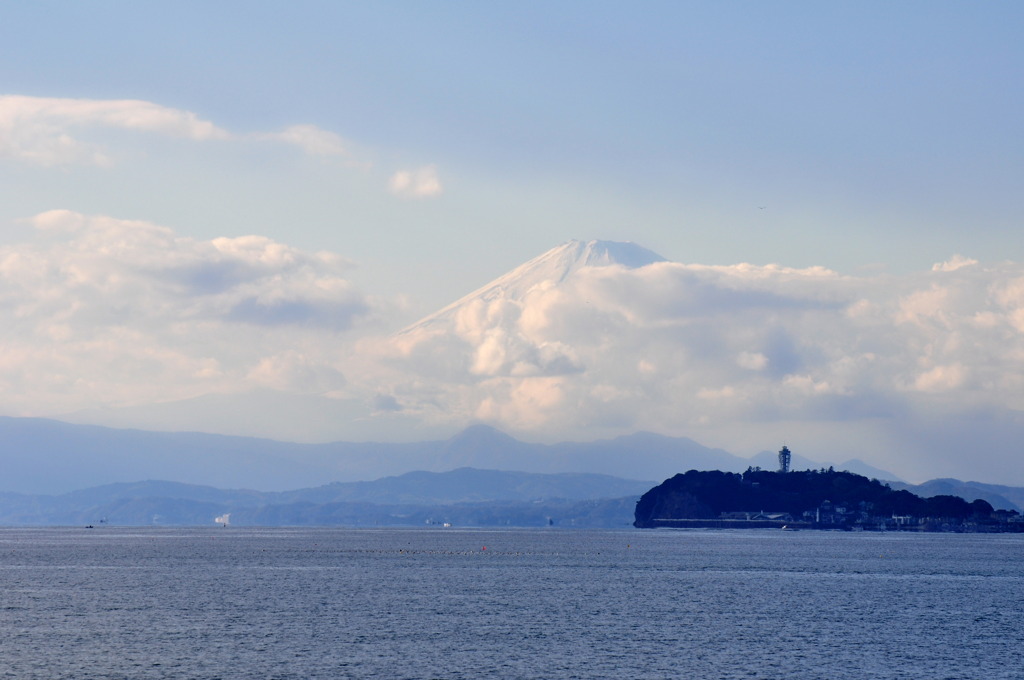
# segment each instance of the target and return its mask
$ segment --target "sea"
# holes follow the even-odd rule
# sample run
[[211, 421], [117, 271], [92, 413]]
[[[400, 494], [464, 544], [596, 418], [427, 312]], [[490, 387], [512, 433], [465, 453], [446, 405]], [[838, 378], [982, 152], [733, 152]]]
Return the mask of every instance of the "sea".
[[1024, 535], [875, 533], [757, 530], [524, 530], [272, 528], [99, 528], [0, 528], [0, 679], [174, 678], [219, 679], [467, 678], [928, 679], [1024, 679]]

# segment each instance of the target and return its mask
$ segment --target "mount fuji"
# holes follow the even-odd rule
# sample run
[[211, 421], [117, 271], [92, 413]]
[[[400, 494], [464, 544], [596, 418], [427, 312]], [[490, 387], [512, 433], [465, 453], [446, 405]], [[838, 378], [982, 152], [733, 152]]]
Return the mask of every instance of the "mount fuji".
[[634, 243], [596, 240], [586, 241], [570, 240], [532, 259], [434, 313], [400, 331], [399, 336], [410, 334], [422, 330], [431, 330], [453, 319], [459, 311], [474, 303], [487, 304], [502, 300], [521, 300], [538, 287], [555, 286], [563, 283], [583, 268], [594, 267], [620, 266], [629, 269], [635, 269], [667, 260], [658, 254]]

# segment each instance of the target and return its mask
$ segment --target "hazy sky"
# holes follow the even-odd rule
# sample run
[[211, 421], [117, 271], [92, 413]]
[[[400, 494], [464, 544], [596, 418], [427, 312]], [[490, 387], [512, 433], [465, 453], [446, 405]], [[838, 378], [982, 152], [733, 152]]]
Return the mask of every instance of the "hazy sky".
[[[1013, 440], [1024, 377], [1024, 282], [1019, 225], [1024, 206], [1024, 6], [1017, 2], [523, 2], [260, 3], [4, 2], [0, 32], [0, 303], [5, 351], [0, 356], [0, 412], [152, 427], [214, 429], [304, 439], [440, 434], [480, 419], [522, 436], [588, 438], [641, 428], [682, 435], [747, 454], [806, 436], [822, 449], [839, 429], [846, 444], [865, 432], [864, 460], [912, 476], [926, 465], [925, 432], [952, 447], [929, 423], [974, 423], [953, 429], [968, 441], [983, 432]], [[649, 314], [601, 345], [580, 326], [538, 334], [537, 314], [495, 312], [476, 327], [453, 326], [452, 374], [431, 354], [408, 366], [382, 350], [387, 335], [570, 238], [634, 241], [684, 267], [664, 280], [630, 289]], [[758, 294], [713, 322], [666, 302], [693, 294], [694, 286]], [[534, 356], [571, 356], [559, 371], [538, 359], [529, 370], [484, 359], [511, 336]], [[788, 415], [778, 409], [785, 386], [848, 398]], [[697, 334], [660, 336], [641, 330], [684, 322], [706, 329], [700, 341], [731, 348], [726, 358], [694, 352]], [[647, 360], [646, 384], [601, 368], [661, 353], [672, 360]], [[1002, 452], [983, 469], [991, 479], [1004, 464], [1024, 483], [1017, 453]], [[698, 413], [691, 399], [741, 401], [744, 405]], [[970, 476], [949, 449], [943, 471]], [[370, 426], [376, 417], [402, 413], [403, 425]], [[865, 356], [883, 357], [884, 368], [853, 369]], [[730, 371], [757, 373], [757, 389]], [[842, 457], [801, 449], [811, 459]], [[850, 377], [837, 378], [842, 357]]]

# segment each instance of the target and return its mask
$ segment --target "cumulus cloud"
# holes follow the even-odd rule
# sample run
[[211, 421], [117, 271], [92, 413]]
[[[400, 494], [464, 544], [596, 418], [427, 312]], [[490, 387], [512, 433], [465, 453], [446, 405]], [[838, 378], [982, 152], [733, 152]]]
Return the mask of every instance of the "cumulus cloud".
[[959, 363], [949, 365], [942, 365], [931, 368], [918, 376], [914, 384], [915, 389], [923, 391], [943, 391], [955, 389], [963, 385], [966, 372], [963, 365]]
[[347, 381], [342, 373], [334, 367], [323, 362], [323, 358], [310, 356], [303, 352], [292, 349], [287, 349], [277, 354], [264, 357], [249, 371], [247, 378], [259, 385], [280, 391], [294, 393], [327, 393], [344, 387]]
[[966, 267], [978, 264], [977, 260], [969, 258], [956, 254], [950, 260], [943, 262], [934, 264], [932, 268], [933, 271], [951, 272]]
[[305, 393], [336, 390], [344, 386], [338, 340], [370, 309], [367, 300], [346, 278], [350, 263], [331, 253], [310, 253], [258, 236], [201, 240], [180, 236], [171, 229], [150, 223], [57, 210], [30, 219], [40, 236], [31, 242], [0, 247], [0, 312], [5, 330], [4, 351], [0, 360], [0, 388], [6, 412], [48, 412], [100, 404], [121, 405], [174, 400], [211, 392], [230, 392], [262, 387]]
[[396, 173], [392, 176], [389, 185], [390, 189], [395, 195], [406, 198], [428, 198], [440, 195], [443, 191], [437, 167], [433, 165], [429, 165], [413, 170], [403, 170]]
[[759, 371], [763, 370], [768, 364], [768, 359], [762, 352], [751, 352], [743, 351], [737, 357], [737, 365], [750, 370]]
[[953, 258], [961, 264], [900, 277], [852, 278], [819, 268], [799, 269], [745, 264], [713, 267], [657, 261], [645, 266], [585, 266], [558, 277], [524, 283], [511, 275], [391, 338], [380, 350], [381, 361], [393, 371], [384, 381], [402, 399], [403, 409], [429, 419], [461, 424], [478, 420], [537, 436], [586, 438], [635, 430], [668, 432], [737, 445], [739, 433], [790, 423], [801, 432], [871, 424], [945, 410], [1024, 409], [1024, 267], [1014, 264], [991, 266]]

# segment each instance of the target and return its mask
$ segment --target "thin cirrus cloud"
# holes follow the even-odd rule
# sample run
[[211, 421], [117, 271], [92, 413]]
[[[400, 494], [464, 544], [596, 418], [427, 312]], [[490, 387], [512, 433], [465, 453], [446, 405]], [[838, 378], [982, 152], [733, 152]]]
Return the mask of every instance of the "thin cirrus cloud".
[[[107, 167], [117, 164], [118, 159], [101, 133], [113, 131], [142, 133], [188, 140], [195, 142], [226, 141], [291, 145], [312, 157], [344, 157], [357, 166], [368, 167], [373, 164], [365, 160], [353, 159], [349, 144], [337, 133], [309, 124], [295, 124], [275, 132], [238, 133], [227, 130], [191, 112], [141, 100], [102, 100], [0, 95], [0, 157], [35, 166], [48, 167], [88, 166]], [[403, 198], [431, 198], [440, 195], [443, 189], [438, 169], [434, 164], [415, 169], [400, 170], [392, 174], [388, 182], [390, 193]]]
[[347, 382], [338, 361], [338, 339], [357, 326], [371, 310], [371, 304], [346, 278], [350, 263], [331, 253], [311, 253], [258, 236], [201, 240], [179, 236], [173, 230], [149, 223], [54, 210], [30, 219], [38, 234], [31, 242], [0, 247], [0, 309], [7, 321], [3, 356], [0, 360], [0, 392], [19, 397], [3, 406], [10, 412], [52, 412], [98, 404], [111, 406], [168, 401], [209, 393], [227, 393], [268, 386], [295, 392], [326, 392], [343, 388]]
[[261, 139], [281, 141], [298, 147], [308, 154], [318, 156], [348, 155], [348, 149], [340, 136], [312, 125], [293, 125], [278, 133], [271, 133], [260, 135]]
[[114, 129], [143, 132], [200, 141], [229, 139], [233, 135], [190, 112], [166, 107], [140, 100], [102, 100], [51, 98], [7, 95], [0, 97], [0, 155], [35, 165], [50, 166], [81, 164], [106, 166], [113, 162], [102, 146], [79, 139], [81, 133], [90, 129]]
[[203, 142], [218, 140], [249, 140], [290, 144], [311, 155], [324, 156], [346, 155], [348, 151], [343, 139], [335, 133], [308, 124], [292, 125], [279, 132], [263, 132], [251, 134], [234, 133], [201, 118], [195, 113], [140, 100], [101, 100], [36, 97], [8, 95], [0, 97], [0, 155], [26, 163], [43, 166], [89, 165], [106, 166], [113, 164], [112, 155], [100, 144], [84, 139], [90, 131], [111, 130], [132, 131]]

